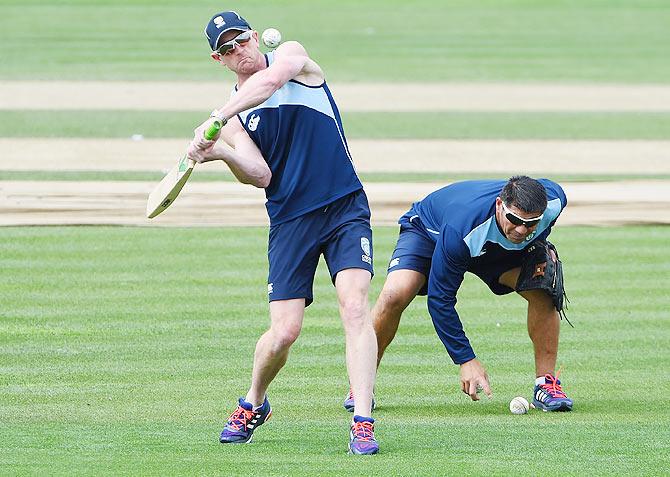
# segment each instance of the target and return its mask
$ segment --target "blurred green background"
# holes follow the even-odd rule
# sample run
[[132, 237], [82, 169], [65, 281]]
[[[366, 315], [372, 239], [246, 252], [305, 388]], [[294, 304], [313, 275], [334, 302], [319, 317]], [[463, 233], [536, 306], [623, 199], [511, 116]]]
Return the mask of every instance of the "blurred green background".
[[211, 66], [203, 30], [212, 13], [236, 8], [259, 32], [270, 26], [280, 28], [285, 39], [297, 39], [306, 45], [311, 55], [324, 67], [330, 81], [470, 81], [653, 82], [670, 82], [670, 3], [666, 0], [577, 0], [531, 1], [509, 0], [329, 1], [321, 0], [220, 2], [204, 1], [199, 2], [130, 0], [14, 1], [2, 0], [0, 20], [0, 78], [10, 79], [195, 80], [220, 78], [220, 70]]

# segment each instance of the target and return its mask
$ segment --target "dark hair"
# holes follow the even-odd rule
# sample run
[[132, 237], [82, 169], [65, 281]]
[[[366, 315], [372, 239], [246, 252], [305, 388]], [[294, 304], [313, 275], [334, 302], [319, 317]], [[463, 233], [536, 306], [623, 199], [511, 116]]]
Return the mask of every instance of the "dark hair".
[[503, 188], [500, 194], [501, 200], [508, 206], [514, 206], [526, 213], [543, 213], [547, 206], [547, 195], [544, 186], [538, 181], [527, 176], [512, 176]]

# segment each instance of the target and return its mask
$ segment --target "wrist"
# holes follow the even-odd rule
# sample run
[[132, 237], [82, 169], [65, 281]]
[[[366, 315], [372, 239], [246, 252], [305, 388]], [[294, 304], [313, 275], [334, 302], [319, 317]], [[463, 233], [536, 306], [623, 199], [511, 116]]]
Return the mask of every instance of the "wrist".
[[214, 109], [210, 115], [210, 118], [214, 118], [222, 122], [222, 125], [226, 125], [228, 119], [223, 114], [220, 110]]
[[474, 357], [467, 359], [459, 364], [461, 368], [467, 365], [469, 365], [468, 366], [476, 363], [477, 361], [478, 360]]

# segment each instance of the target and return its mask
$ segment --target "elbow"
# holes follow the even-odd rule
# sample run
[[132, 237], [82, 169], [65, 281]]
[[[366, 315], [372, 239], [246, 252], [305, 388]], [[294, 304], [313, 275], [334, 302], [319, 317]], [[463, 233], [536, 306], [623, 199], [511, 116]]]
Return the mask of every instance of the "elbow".
[[259, 188], [266, 188], [269, 186], [271, 179], [271, 174], [266, 174], [268, 175], [265, 175], [261, 178], [259, 180], [255, 186]]
[[264, 177], [257, 180], [253, 183], [254, 186], [259, 188], [260, 189], [264, 189], [268, 186], [270, 185], [270, 178], [266, 178]]
[[248, 183], [258, 188], [265, 188], [269, 186], [272, 176], [272, 175], [269, 169], [268, 170], [248, 181]]

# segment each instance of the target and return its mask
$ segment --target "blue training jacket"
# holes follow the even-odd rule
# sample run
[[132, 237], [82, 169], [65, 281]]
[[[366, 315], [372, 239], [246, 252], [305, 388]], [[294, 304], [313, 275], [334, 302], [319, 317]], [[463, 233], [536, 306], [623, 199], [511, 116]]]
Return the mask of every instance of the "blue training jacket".
[[[362, 185], [356, 174], [345, 137], [339, 112], [325, 81], [320, 86], [309, 86], [291, 79], [262, 104], [238, 114], [239, 120], [264, 157], [272, 173], [271, 182], [265, 190], [267, 199], [266, 206], [271, 225], [280, 224], [326, 205], [357, 190], [362, 189]], [[268, 66], [272, 63], [274, 54], [270, 52], [265, 55]]]
[[459, 365], [476, 357], [467, 337], [455, 308], [457, 291], [461, 285], [466, 271], [483, 267], [508, 255], [519, 254], [533, 241], [546, 238], [550, 233], [551, 228], [567, 203], [566, 195], [559, 185], [547, 179], [539, 179], [547, 191], [548, 204], [543, 218], [532, 236], [522, 243], [516, 244], [508, 240], [500, 231], [495, 218], [495, 200], [507, 181], [503, 180], [489, 180], [467, 181], [452, 184], [430, 194], [420, 201], [413, 204], [413, 209], [419, 217], [427, 236], [436, 242], [428, 283], [428, 308], [437, 333], [454, 362]]

